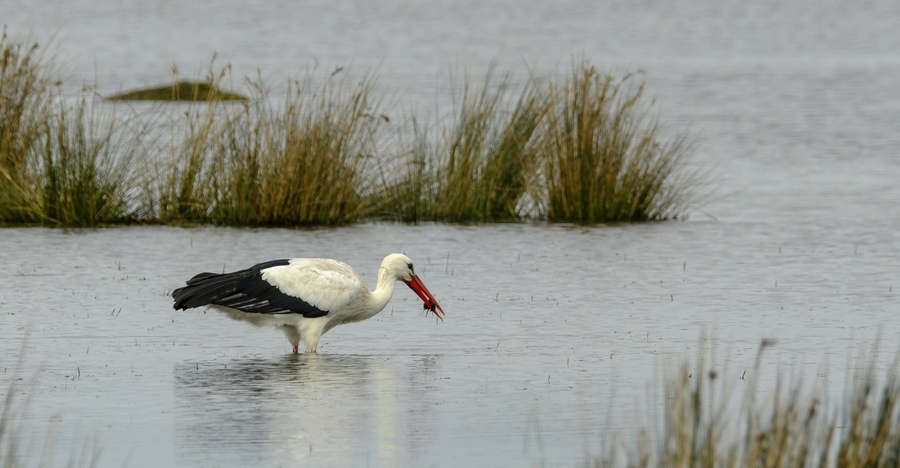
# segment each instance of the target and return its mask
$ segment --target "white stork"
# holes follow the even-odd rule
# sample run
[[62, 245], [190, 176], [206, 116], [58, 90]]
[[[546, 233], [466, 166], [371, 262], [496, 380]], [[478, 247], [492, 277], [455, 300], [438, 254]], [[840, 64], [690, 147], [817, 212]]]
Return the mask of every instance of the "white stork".
[[403, 281], [425, 302], [424, 307], [441, 320], [444, 314], [442, 308], [415, 273], [411, 259], [405, 255], [396, 253], [385, 256], [378, 273], [377, 287], [371, 292], [360, 275], [349, 265], [336, 260], [303, 258], [277, 260], [261, 263], [240, 271], [222, 274], [200, 273], [188, 280], [185, 286], [173, 291], [174, 309], [183, 310], [206, 305], [225, 313], [235, 320], [243, 320], [258, 326], [270, 325], [281, 327], [297, 354], [301, 339], [305, 343], [307, 352], [315, 353], [320, 336], [339, 324], [361, 321], [372, 317], [382, 311], [391, 298], [396, 281]]

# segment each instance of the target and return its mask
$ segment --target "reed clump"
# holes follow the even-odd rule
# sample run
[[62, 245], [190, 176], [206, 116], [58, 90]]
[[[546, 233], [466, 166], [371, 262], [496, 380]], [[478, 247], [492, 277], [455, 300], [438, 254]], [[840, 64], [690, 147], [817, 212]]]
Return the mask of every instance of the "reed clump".
[[68, 106], [60, 100], [54, 113], [46, 122], [38, 138], [13, 171], [0, 210], [0, 219], [4, 222], [66, 227], [83, 227], [127, 223], [134, 218], [133, 203], [136, 174], [134, 168], [142, 149], [137, 139], [123, 132], [124, 128], [113, 114], [99, 109], [84, 96]]
[[62, 95], [57, 68], [38, 45], [10, 39], [4, 32], [0, 45], [0, 224], [80, 227], [124, 223], [210, 224], [244, 226], [298, 226], [339, 225], [377, 218], [412, 223], [427, 221], [455, 223], [505, 222], [525, 220], [584, 223], [645, 221], [684, 218], [696, 204], [703, 178], [686, 166], [693, 147], [685, 131], [670, 137], [651, 114], [652, 102], [643, 97], [643, 85], [635, 74], [619, 79], [599, 72], [586, 61], [575, 62], [569, 74], [529, 78], [520, 84], [491, 67], [482, 81], [467, 76], [453, 82], [451, 111], [430, 126], [413, 117], [401, 123], [390, 122], [382, 94], [369, 74], [352, 80], [341, 68], [328, 75], [314, 70], [276, 90], [262, 79], [246, 80], [249, 98], [237, 101], [223, 91], [230, 67], [209, 73], [204, 82], [177, 80], [163, 94], [188, 93], [195, 100], [185, 103], [165, 103], [143, 112], [95, 97], [90, 90], [75, 96]]
[[737, 468], [756, 467], [779, 468], [883, 468], [900, 466], [900, 372], [896, 367], [884, 378], [878, 377], [873, 362], [851, 377], [850, 391], [836, 408], [826, 406], [823, 397], [805, 391], [801, 382], [788, 383], [779, 378], [775, 390], [767, 392], [772, 397], [758, 402], [756, 383], [750, 382], [741, 401], [736, 403], [717, 374], [703, 365], [692, 370], [685, 364], [666, 385], [662, 423], [658, 431], [644, 430], [632, 446], [611, 445], [606, 452], [592, 458], [587, 465], [595, 467]]
[[548, 98], [529, 80], [517, 99], [510, 99], [509, 94], [513, 91], [511, 77], [507, 74], [494, 83], [492, 66], [483, 82], [473, 86], [468, 76], [453, 89], [453, 111], [440, 124], [424, 130], [414, 120], [412, 124], [412, 144], [406, 150], [398, 177], [386, 183], [380, 199], [389, 218], [407, 222], [436, 221], [457, 223], [511, 221], [522, 218], [520, 203], [527, 190], [531, 172], [535, 165], [534, 136], [548, 108]]
[[45, 57], [37, 44], [11, 38], [4, 27], [0, 42], [0, 222], [22, 223], [31, 221], [23, 186], [26, 182], [22, 176], [26, 169], [35, 146], [46, 134], [53, 115], [53, 87], [55, 80], [55, 71], [52, 67], [52, 62]]
[[551, 96], [552, 108], [546, 115], [536, 149], [539, 168], [536, 172], [534, 199], [538, 202], [540, 217], [552, 222], [600, 223], [662, 220], [686, 215], [693, 202], [699, 175], [687, 171], [685, 164], [692, 148], [687, 136], [683, 133], [667, 140], [660, 125], [650, 116], [651, 104], [643, 96], [644, 86], [633, 73], [620, 79], [599, 72], [585, 60], [573, 65], [571, 74], [561, 80], [551, 80], [546, 92]]
[[378, 138], [385, 121], [379, 111], [379, 99], [374, 93], [374, 82], [368, 75], [355, 82], [341, 77], [339, 71], [320, 81], [312, 71], [304, 79], [290, 81], [280, 103], [270, 99], [270, 87], [260, 79], [249, 83], [253, 93], [249, 102], [232, 106], [213, 98], [188, 110], [170, 147], [171, 155], [163, 154], [161, 175], [155, 182], [148, 198], [151, 215], [166, 223], [210, 223], [227, 225], [274, 226], [340, 225], [359, 221], [365, 214], [366, 172], [376, 155]]
[[0, 44], [0, 223], [76, 227], [128, 222], [132, 215], [130, 198], [135, 189], [133, 165], [141, 146], [139, 137], [123, 132], [124, 126], [114, 112], [106, 112], [97, 107], [88, 89], [74, 98], [63, 95], [59, 89], [58, 72], [43, 55], [38, 45], [10, 39], [4, 32]]
[[651, 221], [685, 217], [698, 200], [697, 188], [703, 185], [702, 174], [688, 169], [687, 163], [693, 147], [685, 131], [667, 138], [661, 125], [651, 117], [652, 103], [643, 98], [643, 85], [634, 74], [620, 79], [599, 72], [586, 61], [574, 63], [571, 74], [551, 79], [530, 78], [515, 99], [508, 99], [513, 89], [508, 75], [493, 84], [491, 68], [482, 84], [471, 87], [468, 77], [454, 94], [454, 109], [446, 119], [430, 129], [423, 129], [413, 120], [412, 136], [404, 145], [398, 178], [385, 182], [381, 199], [389, 218], [403, 221], [490, 222], [529, 219], [588, 224], [614, 222]]

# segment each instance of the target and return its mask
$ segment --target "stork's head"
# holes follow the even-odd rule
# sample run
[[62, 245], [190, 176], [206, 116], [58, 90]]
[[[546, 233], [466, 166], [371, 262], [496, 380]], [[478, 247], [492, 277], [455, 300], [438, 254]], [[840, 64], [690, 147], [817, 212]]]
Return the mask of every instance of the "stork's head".
[[437, 318], [442, 319], [444, 314], [443, 310], [434, 297], [425, 286], [416, 274], [414, 268], [412, 260], [408, 256], [398, 253], [387, 255], [382, 263], [382, 268], [386, 269], [388, 274], [392, 275], [409, 286], [424, 302], [424, 307], [432, 312]]

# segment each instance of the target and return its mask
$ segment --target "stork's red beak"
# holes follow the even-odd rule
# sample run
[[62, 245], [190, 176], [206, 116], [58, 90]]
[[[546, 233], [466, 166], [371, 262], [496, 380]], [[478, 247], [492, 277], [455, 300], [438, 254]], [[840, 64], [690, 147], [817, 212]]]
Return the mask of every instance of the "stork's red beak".
[[442, 320], [445, 313], [434, 297], [422, 282], [417, 275], [412, 275], [409, 281], [403, 280], [424, 302], [425, 309], [430, 310], [438, 318]]

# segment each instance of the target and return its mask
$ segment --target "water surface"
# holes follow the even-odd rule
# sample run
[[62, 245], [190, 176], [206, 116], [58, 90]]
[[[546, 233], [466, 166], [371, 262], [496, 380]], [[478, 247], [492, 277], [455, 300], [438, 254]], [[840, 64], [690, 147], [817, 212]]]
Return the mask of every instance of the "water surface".
[[[770, 379], [778, 370], [805, 369], [817, 384], [842, 390], [846, 357], [878, 336], [895, 338], [900, 330], [891, 318], [896, 305], [898, 239], [867, 239], [859, 229], [830, 230], [815, 236], [762, 223], [729, 223], [708, 221], [594, 228], [511, 225], [471, 227], [370, 225], [314, 231], [144, 227], [69, 233], [57, 230], [9, 229], [3, 231], [2, 355], [13, 364], [26, 337], [23, 391], [30, 396], [27, 425], [37, 431], [51, 415], [80, 430], [65, 444], [96, 434], [105, 462], [144, 466], [164, 464], [238, 466], [258, 460], [269, 466], [305, 460], [324, 465], [432, 465], [529, 463], [542, 460], [572, 466], [609, 431], [608, 411], [621, 413], [616, 424], [641, 421], [634, 414], [654, 415], [665, 366], [713, 348], [724, 378], [740, 387], [744, 371], [752, 367], [761, 337], [779, 343], [765, 355], [763, 371]], [[237, 269], [261, 259], [316, 255], [346, 259], [372, 283], [383, 252], [404, 251], [417, 262], [421, 276], [449, 314], [443, 323], [425, 315], [414, 294], [401, 287], [384, 313], [368, 321], [336, 328], [323, 337], [319, 356], [293, 356], [281, 332], [234, 322], [213, 311], [173, 311], [168, 293], [196, 271]]]

